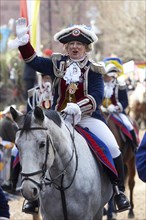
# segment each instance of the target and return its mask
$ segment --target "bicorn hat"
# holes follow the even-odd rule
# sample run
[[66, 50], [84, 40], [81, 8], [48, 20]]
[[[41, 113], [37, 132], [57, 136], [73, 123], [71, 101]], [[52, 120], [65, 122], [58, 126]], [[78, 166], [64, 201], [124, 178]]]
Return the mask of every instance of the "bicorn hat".
[[88, 45], [98, 40], [98, 38], [94, 32], [91, 28], [84, 25], [75, 25], [68, 27], [58, 32], [54, 35], [54, 40], [57, 41], [61, 42], [61, 43], [65, 44], [72, 41], [78, 41], [84, 43]]
[[105, 67], [107, 75], [112, 76], [120, 75], [124, 74], [123, 65], [122, 60], [120, 58], [116, 57], [108, 57], [110, 58], [106, 58], [102, 61], [105, 63]]
[[118, 69], [120, 68], [118, 68], [112, 63], [108, 63], [105, 67], [106, 75], [113, 77], [117, 77], [119, 73], [120, 72], [122, 72]]

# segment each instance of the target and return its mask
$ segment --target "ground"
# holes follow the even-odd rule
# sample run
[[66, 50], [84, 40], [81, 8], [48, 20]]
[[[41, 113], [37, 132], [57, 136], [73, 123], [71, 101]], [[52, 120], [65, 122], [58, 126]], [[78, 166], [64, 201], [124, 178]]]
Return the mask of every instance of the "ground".
[[[136, 182], [134, 190], [134, 206], [135, 218], [131, 219], [134, 220], [146, 220], [146, 184], [139, 179], [137, 174], [135, 179], [136, 181]], [[16, 199], [12, 201], [9, 201], [11, 218], [10, 220], [33, 220], [32, 215], [22, 213], [22, 205], [24, 200], [21, 196], [19, 199]], [[126, 212], [119, 213], [116, 218], [118, 220], [127, 220], [128, 218], [128, 211], [124, 211]], [[142, 137], [144, 133], [144, 131], [141, 131], [140, 133], [140, 137]], [[128, 197], [128, 190], [126, 186], [126, 193]], [[107, 218], [105, 217], [102, 219], [104, 220]]]

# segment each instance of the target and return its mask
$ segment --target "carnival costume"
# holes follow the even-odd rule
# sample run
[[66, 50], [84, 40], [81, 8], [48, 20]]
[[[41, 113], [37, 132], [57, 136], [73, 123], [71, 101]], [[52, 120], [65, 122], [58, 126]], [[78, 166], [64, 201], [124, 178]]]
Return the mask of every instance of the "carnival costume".
[[131, 142], [134, 151], [136, 151], [136, 149], [138, 145], [138, 138], [136, 132], [135, 132], [133, 124], [131, 120], [126, 114], [126, 107], [127, 109], [129, 103], [128, 100], [127, 86], [122, 76], [123, 74], [123, 68], [121, 59], [117, 58], [106, 58], [105, 60], [104, 58], [105, 65], [106, 75], [112, 78], [109, 82], [104, 81], [104, 100], [103, 100], [101, 108], [103, 112], [108, 112], [117, 120], [121, 123], [121, 129], [123, 125], [127, 130], [127, 136]]
[[[65, 121], [69, 121], [74, 124], [77, 124], [84, 128], [87, 128], [104, 142], [108, 146], [115, 163], [116, 168], [119, 176], [119, 184], [118, 182], [119, 190], [116, 184], [114, 190], [116, 194], [116, 204], [118, 208], [118, 211], [123, 211], [130, 208], [129, 202], [123, 193], [124, 189], [123, 164], [120, 151], [117, 143], [112, 133], [107, 126], [101, 113], [99, 107], [102, 103], [104, 92], [103, 76], [105, 72], [103, 65], [94, 63], [88, 59], [86, 54], [82, 59], [76, 60], [71, 59], [68, 55], [58, 54], [53, 54], [50, 58], [46, 58], [37, 56], [33, 48], [29, 42], [28, 38], [26, 22], [23, 18], [17, 19], [16, 29], [17, 37], [11, 45], [14, 48], [18, 47], [25, 62], [43, 75], [48, 75], [51, 77], [53, 84], [53, 101], [52, 108], [67, 115]], [[66, 45], [70, 42], [80, 42], [89, 49], [89, 45], [97, 40], [97, 37], [92, 30], [84, 25], [74, 25], [63, 30], [54, 35], [54, 40], [62, 43]], [[74, 115], [74, 121], [72, 116], [72, 115]]]

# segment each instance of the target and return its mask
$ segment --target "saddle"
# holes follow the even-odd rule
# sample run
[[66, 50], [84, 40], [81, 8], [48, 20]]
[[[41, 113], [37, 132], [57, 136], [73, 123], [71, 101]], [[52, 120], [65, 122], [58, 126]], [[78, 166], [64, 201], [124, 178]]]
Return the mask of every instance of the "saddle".
[[87, 142], [89, 147], [93, 153], [96, 159], [101, 162], [101, 163], [104, 167], [110, 176], [113, 180], [117, 180], [118, 174], [114, 164], [113, 159], [108, 148], [105, 143], [104, 143], [95, 135], [86, 128], [83, 128], [78, 125], [76, 125], [75, 128], [78, 133], [84, 137]]

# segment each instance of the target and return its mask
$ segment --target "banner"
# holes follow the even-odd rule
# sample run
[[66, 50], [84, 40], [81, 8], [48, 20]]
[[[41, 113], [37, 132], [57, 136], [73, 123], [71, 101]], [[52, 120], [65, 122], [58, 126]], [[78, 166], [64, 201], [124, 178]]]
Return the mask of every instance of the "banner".
[[28, 17], [27, 8], [27, 4], [26, 0], [20, 0], [20, 16], [26, 18], [27, 20], [28, 23]]
[[31, 25], [30, 28], [30, 41], [32, 45], [37, 53], [40, 53], [40, 0], [20, 0], [20, 16], [26, 18], [29, 25]]
[[0, 53], [4, 53], [6, 51], [7, 47], [7, 42], [9, 37], [11, 33], [11, 30], [9, 28], [9, 26], [8, 28], [5, 24], [5, 26], [1, 26], [0, 29]]

